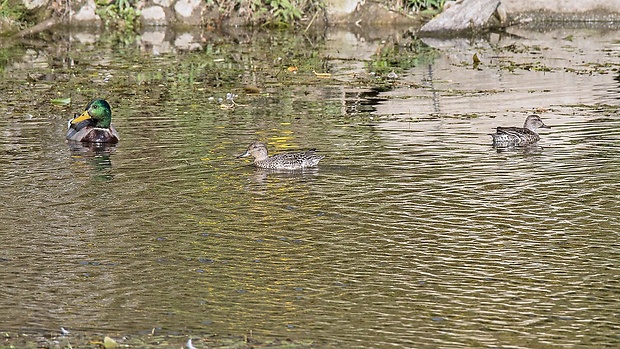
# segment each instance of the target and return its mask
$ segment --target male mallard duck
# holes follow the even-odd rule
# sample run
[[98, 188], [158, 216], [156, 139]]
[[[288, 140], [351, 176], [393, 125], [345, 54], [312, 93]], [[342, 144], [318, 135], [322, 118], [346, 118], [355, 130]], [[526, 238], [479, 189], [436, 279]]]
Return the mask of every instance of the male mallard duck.
[[265, 144], [259, 141], [255, 141], [249, 145], [246, 152], [238, 157], [246, 157], [250, 155], [254, 156], [254, 165], [259, 168], [279, 170], [299, 170], [310, 167], [315, 167], [324, 156], [320, 156], [315, 153], [315, 149], [312, 149], [305, 152], [296, 152], [282, 153], [271, 156], [268, 156], [267, 148]]
[[496, 133], [491, 135], [493, 139], [493, 146], [498, 147], [509, 147], [526, 146], [537, 142], [540, 138], [537, 132], [537, 128], [549, 128], [549, 126], [545, 125], [538, 115], [531, 115], [526, 118], [523, 128], [515, 127], [497, 127]]
[[69, 123], [66, 138], [67, 140], [83, 142], [104, 143], [117, 143], [120, 138], [116, 130], [111, 124], [111, 107], [104, 99], [95, 99], [88, 104], [82, 114], [73, 118]]

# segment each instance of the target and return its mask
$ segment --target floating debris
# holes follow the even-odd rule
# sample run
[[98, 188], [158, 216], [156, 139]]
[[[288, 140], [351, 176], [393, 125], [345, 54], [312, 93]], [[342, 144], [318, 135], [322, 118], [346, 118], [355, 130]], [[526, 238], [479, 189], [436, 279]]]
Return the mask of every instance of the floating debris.
[[317, 73], [317, 72], [313, 70], [313, 74], [314, 73], [316, 77], [321, 78], [331, 78], [332, 76], [332, 74], [330, 73]]
[[105, 335], [103, 343], [103, 347], [106, 349], [114, 349], [118, 348], [118, 343], [113, 339]]
[[60, 98], [56, 99], [52, 99], [51, 102], [54, 105], [60, 106], [69, 105], [71, 102], [71, 98]]

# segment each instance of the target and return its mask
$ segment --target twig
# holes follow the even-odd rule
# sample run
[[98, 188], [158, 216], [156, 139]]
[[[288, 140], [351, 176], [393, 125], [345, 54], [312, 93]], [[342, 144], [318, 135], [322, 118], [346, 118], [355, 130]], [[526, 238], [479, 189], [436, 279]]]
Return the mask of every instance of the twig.
[[310, 27], [316, 18], [317, 14], [318, 16], [319, 11], [316, 11], [311, 20], [308, 24], [304, 31], [304, 34], [308, 31]]
[[35, 34], [39, 32], [44, 31], [52, 27], [58, 23], [58, 19], [53, 17], [46, 20], [33, 26], [20, 31], [16, 35], [15, 33], [15, 37], [21, 37], [21, 38]]

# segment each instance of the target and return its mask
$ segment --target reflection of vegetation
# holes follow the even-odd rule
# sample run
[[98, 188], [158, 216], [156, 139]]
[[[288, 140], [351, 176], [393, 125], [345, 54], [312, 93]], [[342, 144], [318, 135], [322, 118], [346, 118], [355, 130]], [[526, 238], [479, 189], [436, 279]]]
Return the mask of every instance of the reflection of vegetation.
[[100, 38], [100, 42], [104, 44], [115, 45], [119, 44], [125, 47], [130, 47], [128, 46], [134, 45], [139, 38], [139, 34], [133, 30], [109, 30], [102, 32]]
[[6, 48], [0, 49], [0, 73], [5, 71], [6, 67], [12, 62], [16, 59], [20, 59], [24, 54], [24, 49], [20, 46], [15, 46], [11, 48]]
[[324, 59], [315, 52], [307, 49], [309, 41], [312, 40], [311, 46], [319, 45], [320, 38], [312, 39], [308, 36], [302, 36], [280, 31], [280, 35], [258, 34], [242, 40], [252, 42], [241, 51], [239, 41], [233, 41], [207, 45], [201, 53], [183, 56], [179, 56], [178, 64], [152, 67], [152, 69], [144, 68], [130, 78], [141, 84], [157, 84], [163, 82], [169, 83], [173, 89], [189, 86], [196, 86], [228, 89], [243, 86], [261, 86], [272, 83], [281, 83], [294, 80], [296, 84], [318, 82], [312, 71], [324, 71]]
[[381, 73], [398, 72], [418, 66], [421, 64], [427, 64], [432, 62], [437, 54], [436, 50], [426, 45], [420, 40], [413, 36], [411, 36], [403, 42], [390, 42], [385, 44], [378, 52], [369, 63], [368, 69], [377, 73]]

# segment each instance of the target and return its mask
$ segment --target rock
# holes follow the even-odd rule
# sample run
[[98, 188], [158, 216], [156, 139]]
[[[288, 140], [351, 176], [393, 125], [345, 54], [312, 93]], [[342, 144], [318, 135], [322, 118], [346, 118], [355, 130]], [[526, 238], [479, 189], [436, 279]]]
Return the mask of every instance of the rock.
[[390, 24], [413, 24], [415, 20], [401, 13], [391, 10], [383, 3], [373, 1], [357, 0], [328, 0], [326, 7], [328, 24], [354, 24], [357, 26], [363, 25]]
[[576, 21], [603, 22], [616, 21], [620, 20], [620, 1], [598, 0], [590, 0], [586, 1], [574, 0], [530, 0], [526, 1], [518, 0], [502, 0], [510, 24], [514, 24], [531, 22], [560, 21]]
[[26, 8], [26, 9], [31, 10], [42, 7], [47, 6], [49, 2], [49, 0], [22, 0], [22, 2]]
[[140, 19], [144, 25], [164, 25], [168, 24], [166, 14], [163, 7], [155, 5], [153, 6], [147, 7], [141, 10], [141, 15]]
[[454, 3], [438, 16], [434, 18], [423, 26], [420, 30], [422, 32], [459, 32], [485, 28], [489, 26], [489, 22], [494, 15], [500, 3], [500, 0], [462, 0], [464, 1]]
[[534, 22], [603, 22], [620, 21], [620, 1], [596, 0], [585, 1], [581, 0], [464, 0], [458, 0], [454, 2], [447, 2], [448, 6], [444, 6], [444, 11], [421, 28], [420, 32], [427, 35], [432, 34], [442, 34], [502, 27], [518, 24]]
[[71, 21], [80, 22], [84, 24], [98, 24], [101, 22], [101, 18], [97, 15], [95, 11], [96, 9], [96, 5], [94, 0], [87, 0], [75, 13], [72, 6], [70, 14]]
[[[38, 24], [48, 19], [52, 16], [54, 4], [50, 4], [50, 0], [21, 0], [21, 2], [24, 6], [27, 11], [27, 17], [29, 22], [33, 23]], [[2, 1], [0, 1], [0, 12], [2, 12]], [[8, 6], [11, 6], [12, 1], [8, 1]]]
[[171, 0], [153, 0], [153, 3], [157, 5], [159, 5], [163, 7], [170, 7], [173, 1]]
[[203, 23], [202, 18], [202, 14], [206, 8], [206, 2], [202, 0], [178, 0], [174, 7], [177, 19], [179, 24], [194, 25], [199, 25]]
[[365, 2], [364, 0], [326, 0], [326, 12], [330, 22], [341, 22], [346, 20], [357, 8], [357, 7]]

